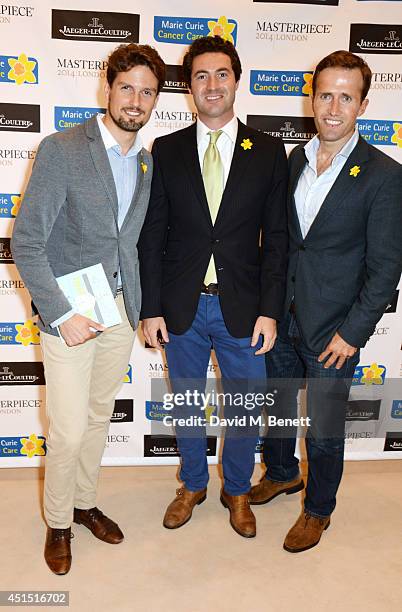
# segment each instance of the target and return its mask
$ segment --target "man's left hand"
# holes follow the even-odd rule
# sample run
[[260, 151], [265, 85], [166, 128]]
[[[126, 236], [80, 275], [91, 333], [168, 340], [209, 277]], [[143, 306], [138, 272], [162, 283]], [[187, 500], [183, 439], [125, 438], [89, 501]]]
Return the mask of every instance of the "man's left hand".
[[356, 353], [357, 348], [350, 345], [342, 339], [342, 338], [337, 331], [323, 352], [318, 356], [318, 361], [321, 362], [327, 359], [323, 367], [327, 369], [336, 363], [336, 369], [341, 369], [345, 363], [345, 361]]
[[252, 347], [256, 346], [260, 335], [262, 334], [264, 339], [263, 344], [261, 348], [255, 352], [255, 355], [260, 355], [265, 353], [272, 349], [274, 345], [276, 339], [277, 333], [277, 324], [276, 320], [265, 316], [259, 316], [256, 321], [253, 332], [251, 344]]

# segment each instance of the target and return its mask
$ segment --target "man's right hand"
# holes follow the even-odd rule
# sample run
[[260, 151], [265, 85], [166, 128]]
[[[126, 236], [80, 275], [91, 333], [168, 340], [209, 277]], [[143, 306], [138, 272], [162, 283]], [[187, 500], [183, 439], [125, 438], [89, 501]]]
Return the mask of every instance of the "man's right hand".
[[165, 322], [163, 317], [154, 317], [152, 318], [147, 318], [142, 321], [142, 329], [146, 342], [151, 346], [159, 350], [163, 349], [162, 345], [158, 338], [158, 332], [164, 343], [169, 343], [169, 338]]
[[106, 327], [80, 314], [75, 314], [64, 322], [60, 324], [59, 329], [62, 336], [68, 347], [76, 346], [84, 343], [88, 340], [96, 337], [96, 334], [94, 330], [99, 331], [104, 331]]

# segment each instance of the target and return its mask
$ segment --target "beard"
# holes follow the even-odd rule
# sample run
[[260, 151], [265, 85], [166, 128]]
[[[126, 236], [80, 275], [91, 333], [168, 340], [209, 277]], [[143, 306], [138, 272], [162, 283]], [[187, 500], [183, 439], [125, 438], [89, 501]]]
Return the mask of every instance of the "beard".
[[[116, 125], [121, 129], [128, 132], [137, 132], [143, 127], [144, 123], [143, 121], [134, 119], [125, 119], [121, 116], [115, 117], [111, 111], [110, 105], [108, 111], [111, 118]], [[138, 108], [132, 109], [129, 110], [135, 110], [139, 111], [143, 113], [142, 109]]]

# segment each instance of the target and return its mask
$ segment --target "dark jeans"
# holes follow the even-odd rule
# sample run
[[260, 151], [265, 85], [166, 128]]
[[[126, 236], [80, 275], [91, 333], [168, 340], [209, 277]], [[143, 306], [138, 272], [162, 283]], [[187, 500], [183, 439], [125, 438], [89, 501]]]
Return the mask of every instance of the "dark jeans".
[[[281, 325], [277, 340], [273, 349], [267, 354], [266, 361], [268, 381], [272, 381], [277, 388], [278, 396], [277, 406], [267, 410], [286, 418], [297, 418], [297, 396], [302, 378], [307, 380], [307, 415], [312, 419], [306, 435], [306, 446], [308, 462], [308, 480], [304, 505], [307, 512], [318, 517], [328, 517], [333, 511], [336, 504], [336, 494], [341, 480], [343, 468], [345, 414], [347, 401], [354, 370], [359, 361], [359, 351], [338, 370], [333, 366], [327, 369], [317, 360], [318, 355], [308, 350], [304, 344], [294, 315], [289, 313]], [[277, 429], [269, 430], [264, 442], [263, 456], [267, 468], [266, 478], [274, 481], [285, 482], [293, 480], [299, 473], [299, 461], [295, 456], [296, 430], [287, 430], [286, 436], [281, 438]]]
[[[261, 387], [265, 390], [266, 372], [264, 355], [255, 355], [255, 351], [261, 347], [261, 339], [256, 347], [251, 347], [251, 338], [236, 338], [230, 335], [226, 327], [221, 310], [218, 296], [202, 294], [192, 326], [185, 333], [178, 335], [169, 332], [170, 341], [165, 347], [173, 393], [184, 393], [188, 390], [205, 392], [208, 365], [212, 348], [214, 349], [221, 370], [223, 390], [235, 395], [239, 390], [244, 397], [244, 389], [248, 390], [261, 383]], [[258, 427], [238, 428], [234, 427], [226, 431], [222, 459], [225, 491], [231, 495], [245, 494], [250, 490], [255, 458], [255, 449], [258, 438]], [[177, 425], [175, 429], [178, 446], [181, 456], [181, 466], [180, 477], [190, 491], [197, 491], [206, 487], [209, 479], [206, 453], [207, 443], [204, 425], [191, 427]], [[187, 404], [183, 407], [173, 409], [173, 417], [199, 416], [202, 414], [198, 406]], [[247, 411], [241, 406], [229, 408], [225, 407], [225, 417], [244, 415]]]

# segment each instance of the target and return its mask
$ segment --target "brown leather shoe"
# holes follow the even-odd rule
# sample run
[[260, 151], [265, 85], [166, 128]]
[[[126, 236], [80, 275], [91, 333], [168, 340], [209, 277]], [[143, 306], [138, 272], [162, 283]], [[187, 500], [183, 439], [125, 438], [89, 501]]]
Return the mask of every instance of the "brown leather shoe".
[[70, 543], [73, 536], [71, 533], [71, 528], [60, 529], [47, 527], [47, 532], [44, 553], [45, 561], [52, 572], [58, 575], [63, 575], [68, 573], [71, 567], [72, 556]]
[[265, 477], [261, 479], [260, 483], [252, 487], [250, 493], [250, 504], [255, 505], [260, 505], [265, 504], [281, 494], [289, 495], [297, 492], [303, 490], [304, 486], [304, 482], [300, 476], [299, 476], [290, 482], [278, 482], [270, 480]]
[[294, 525], [288, 533], [285, 539], [283, 547], [289, 552], [294, 553], [305, 551], [315, 546], [319, 543], [322, 533], [330, 526], [330, 517], [322, 518], [318, 518], [311, 515], [305, 511], [302, 512]]
[[230, 523], [234, 530], [240, 535], [247, 538], [255, 537], [256, 533], [256, 520], [254, 515], [250, 508], [249, 498], [249, 494], [245, 494], [233, 496], [229, 495], [223, 490], [222, 490], [220, 499], [222, 504], [230, 510]]
[[169, 505], [166, 511], [163, 521], [163, 526], [168, 529], [175, 529], [180, 527], [186, 523], [191, 519], [193, 509], [195, 505], [199, 505], [204, 502], [207, 496], [207, 488], [194, 492], [190, 491], [184, 486], [176, 490], [176, 497]]
[[84, 525], [92, 532], [94, 536], [101, 540], [111, 544], [117, 544], [123, 541], [124, 536], [118, 525], [113, 521], [102, 513], [97, 507], [86, 510], [83, 510], [74, 508], [74, 515], [73, 519], [75, 523]]

